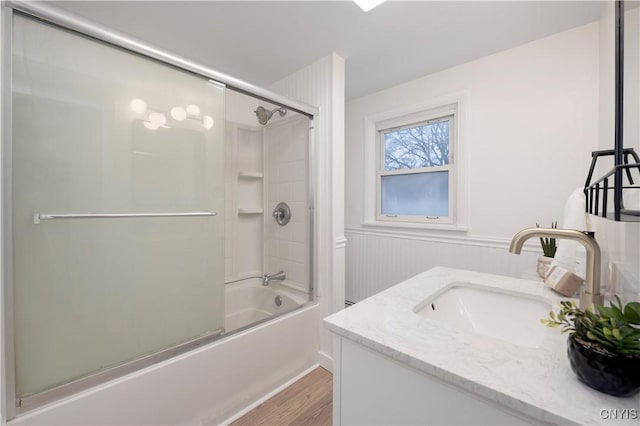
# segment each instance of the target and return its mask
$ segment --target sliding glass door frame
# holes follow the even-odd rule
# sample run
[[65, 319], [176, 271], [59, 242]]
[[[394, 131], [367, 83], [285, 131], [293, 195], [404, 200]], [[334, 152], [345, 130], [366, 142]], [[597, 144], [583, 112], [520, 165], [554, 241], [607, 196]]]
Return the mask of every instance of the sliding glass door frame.
[[45, 5], [22, 1], [8, 1], [5, 6], [14, 12], [18, 11], [37, 18], [60, 27], [65, 28], [106, 43], [159, 61], [210, 79], [229, 88], [269, 102], [277, 104], [312, 118], [318, 115], [318, 108], [286, 97], [246, 82], [191, 61], [185, 59], [173, 53], [158, 48], [90, 22], [77, 18]]
[[1, 347], [2, 355], [0, 371], [5, 373], [0, 377], [1, 393], [5, 396], [2, 405], [0, 422], [4, 423], [17, 414], [17, 408], [15, 370], [15, 342], [13, 304], [13, 258], [12, 205], [12, 122], [12, 45], [13, 41], [12, 32], [13, 10], [6, 6], [1, 10], [2, 20], [2, 44], [1, 73], [2, 79], [1, 86], [2, 100], [1, 115], [2, 143], [0, 147], [0, 154], [2, 170], [0, 174], [2, 197], [2, 207], [0, 212], [1, 230], [2, 236], [0, 266], [2, 273], [2, 285], [0, 289], [0, 299], [2, 300], [3, 322]]
[[2, 171], [1, 175], [2, 205], [1, 209], [2, 249], [2, 285], [0, 292], [3, 304], [2, 355], [0, 361], [4, 372], [1, 392], [4, 396], [1, 422], [11, 419], [24, 412], [162, 361], [209, 343], [219, 338], [222, 333], [215, 333], [145, 356], [115, 367], [106, 369], [54, 388], [20, 399], [16, 397], [15, 364], [15, 346], [13, 302], [12, 175], [12, 45], [13, 18], [16, 13], [28, 16], [113, 46], [208, 79], [227, 88], [295, 111], [309, 117], [309, 167], [310, 253], [309, 260], [311, 303], [317, 303], [314, 260], [314, 205], [315, 183], [313, 121], [318, 114], [318, 108], [285, 97], [182, 58], [176, 55], [94, 24], [63, 13], [46, 5], [17, 1], [3, 3], [2, 9], [2, 99], [1, 120], [2, 128], [1, 163]]

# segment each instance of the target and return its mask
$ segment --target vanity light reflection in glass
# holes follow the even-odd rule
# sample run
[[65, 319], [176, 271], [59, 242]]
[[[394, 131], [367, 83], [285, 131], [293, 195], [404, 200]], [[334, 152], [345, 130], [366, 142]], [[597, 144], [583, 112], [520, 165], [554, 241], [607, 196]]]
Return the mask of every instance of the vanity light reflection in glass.
[[[135, 98], [130, 102], [130, 106], [133, 112], [137, 114], [144, 114], [149, 110], [153, 110], [149, 114], [148, 119], [144, 123], [145, 128], [151, 130], [155, 130], [161, 127], [168, 128], [167, 123], [167, 114], [157, 109], [148, 107], [147, 103], [143, 99]], [[201, 111], [200, 107], [194, 104], [190, 104], [185, 107], [177, 106], [170, 109], [168, 115], [174, 120], [178, 122], [190, 119], [201, 122], [203, 127], [208, 130], [212, 128], [215, 122], [211, 116], [207, 115], [201, 115]]]
[[170, 112], [172, 118], [177, 121], [182, 121], [186, 119], [187, 117], [187, 112], [184, 108], [180, 107], [173, 107]]

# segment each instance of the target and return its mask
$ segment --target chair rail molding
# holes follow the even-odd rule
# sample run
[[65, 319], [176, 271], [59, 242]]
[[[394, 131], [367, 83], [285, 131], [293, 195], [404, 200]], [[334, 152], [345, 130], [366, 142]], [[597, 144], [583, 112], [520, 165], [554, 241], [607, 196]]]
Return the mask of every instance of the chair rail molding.
[[[409, 229], [405, 231], [396, 229], [370, 229], [348, 226], [344, 228], [346, 235], [350, 234], [374, 236], [410, 240], [418, 240], [437, 243], [455, 244], [469, 246], [493, 248], [508, 249], [511, 242], [511, 238], [467, 235], [466, 236], [425, 233], [418, 233]], [[523, 246], [523, 251], [535, 253], [541, 253], [539, 245], [536, 241], [529, 241]]]

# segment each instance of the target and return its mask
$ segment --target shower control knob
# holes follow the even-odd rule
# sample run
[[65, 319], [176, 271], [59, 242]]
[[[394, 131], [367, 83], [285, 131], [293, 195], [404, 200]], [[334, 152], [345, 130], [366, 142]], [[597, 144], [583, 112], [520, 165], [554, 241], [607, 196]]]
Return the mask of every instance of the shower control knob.
[[291, 212], [289, 206], [284, 202], [280, 202], [273, 211], [272, 215], [276, 221], [279, 225], [284, 226], [290, 222], [291, 216]]

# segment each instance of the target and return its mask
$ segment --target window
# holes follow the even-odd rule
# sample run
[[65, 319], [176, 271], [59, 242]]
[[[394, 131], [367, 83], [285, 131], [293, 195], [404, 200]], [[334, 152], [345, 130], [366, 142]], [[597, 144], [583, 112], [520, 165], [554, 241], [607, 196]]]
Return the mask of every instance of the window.
[[455, 144], [455, 128], [456, 110], [454, 105], [382, 122], [376, 124], [378, 138], [377, 173], [377, 220], [392, 222], [411, 222], [445, 224], [452, 224], [454, 215], [453, 209], [454, 191], [453, 148]]

